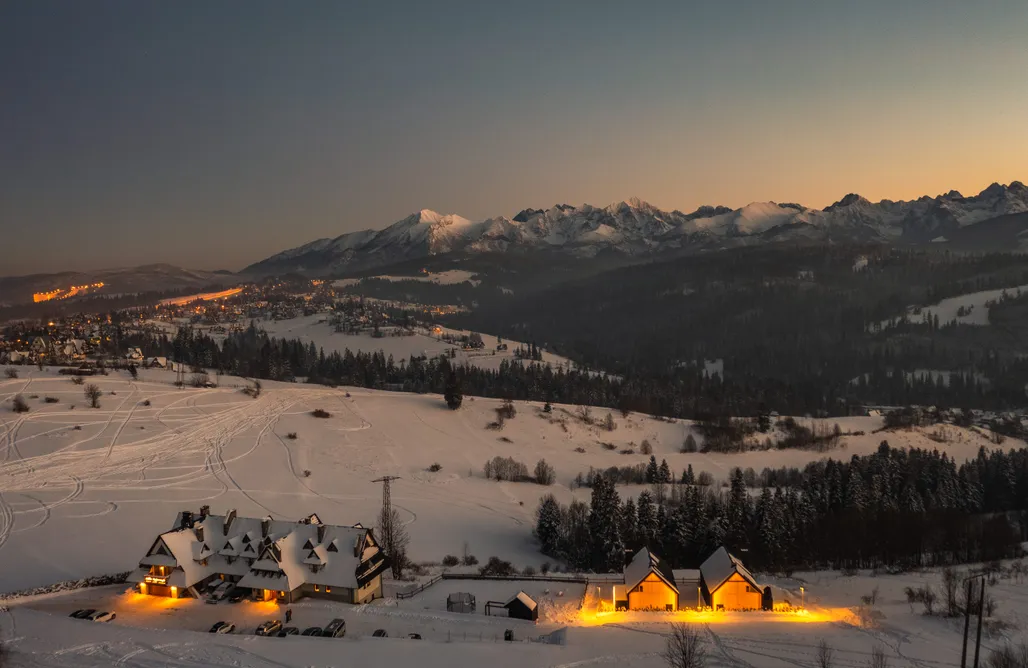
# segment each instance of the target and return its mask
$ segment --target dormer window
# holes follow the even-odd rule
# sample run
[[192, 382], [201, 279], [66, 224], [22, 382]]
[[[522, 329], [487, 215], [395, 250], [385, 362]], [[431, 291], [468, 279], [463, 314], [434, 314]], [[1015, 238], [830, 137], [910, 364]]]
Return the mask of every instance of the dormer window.
[[334, 541], [328, 545], [327, 551], [332, 552], [338, 552], [338, 549], [335, 542]]
[[314, 546], [309, 538], [305, 543], [303, 547], [303, 549], [310, 550], [312, 550]]

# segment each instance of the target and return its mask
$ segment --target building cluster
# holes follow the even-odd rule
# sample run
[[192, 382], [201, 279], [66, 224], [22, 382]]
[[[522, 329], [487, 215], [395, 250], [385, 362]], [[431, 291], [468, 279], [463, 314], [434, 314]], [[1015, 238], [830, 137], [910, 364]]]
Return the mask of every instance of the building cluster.
[[667, 563], [647, 548], [640, 549], [625, 568], [623, 584], [616, 584], [610, 589], [611, 603], [615, 610], [659, 610], [672, 611], [688, 608], [710, 608], [716, 610], [753, 610], [772, 609], [773, 603], [770, 587], [762, 588], [739, 559], [721, 547], [703, 562], [699, 569], [671, 569]]
[[344, 526], [324, 524], [316, 514], [294, 521], [241, 517], [233, 509], [222, 515], [211, 514], [205, 505], [199, 512], [179, 512], [171, 529], [158, 535], [129, 578], [143, 594], [175, 598], [198, 597], [213, 582], [228, 582], [249, 592], [252, 599], [291, 603], [306, 597], [321, 598], [356, 604], [382, 597], [382, 574], [389, 566], [388, 557], [380, 548], [371, 530], [360, 525]]

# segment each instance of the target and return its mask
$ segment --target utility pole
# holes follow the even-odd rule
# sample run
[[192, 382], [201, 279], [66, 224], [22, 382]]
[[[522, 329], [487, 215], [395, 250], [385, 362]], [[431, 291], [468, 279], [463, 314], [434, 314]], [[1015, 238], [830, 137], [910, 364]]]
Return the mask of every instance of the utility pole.
[[391, 481], [399, 479], [401, 478], [398, 476], [385, 476], [371, 481], [376, 483], [380, 482], [383, 483], [383, 494], [382, 501], [383, 515], [391, 510]]
[[965, 668], [966, 664], [967, 648], [970, 614], [970, 602], [972, 595], [972, 579], [968, 579], [966, 582], [966, 593], [965, 600], [967, 603], [965, 606], [965, 620], [962, 645], [961, 663], [960, 664], [961, 668]]
[[383, 483], [382, 507], [379, 520], [379, 525], [381, 546], [385, 552], [393, 561], [393, 576], [398, 578], [401, 572], [403, 555], [401, 553], [405, 551], [406, 539], [402, 525], [398, 527], [394, 525], [394, 514], [391, 508], [391, 481], [399, 479], [399, 476], [390, 476], [386, 475], [371, 482]]
[[979, 602], [979, 616], [977, 630], [977, 635], [974, 659], [974, 668], [979, 668], [979, 659], [984, 611], [985, 578], [984, 575], [981, 579]]

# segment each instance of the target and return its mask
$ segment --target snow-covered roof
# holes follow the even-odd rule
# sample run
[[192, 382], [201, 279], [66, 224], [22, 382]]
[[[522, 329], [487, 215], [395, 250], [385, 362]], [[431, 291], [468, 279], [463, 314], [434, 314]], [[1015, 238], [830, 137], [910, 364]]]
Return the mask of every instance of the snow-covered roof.
[[673, 574], [676, 584], [681, 587], [686, 583], [693, 583], [698, 584], [701, 578], [701, 573], [699, 569], [674, 569]]
[[726, 548], [722, 546], [703, 562], [700, 569], [703, 579], [708, 591], [712, 593], [722, 586], [733, 575], [737, 573], [756, 589], [760, 588], [754, 577], [743, 565], [741, 561], [729, 553]]
[[633, 589], [647, 577], [651, 572], [656, 574], [677, 592], [674, 575], [666, 564], [657, 556], [644, 547], [636, 553], [631, 562], [626, 567], [624, 572], [625, 586], [629, 591]]
[[536, 602], [523, 591], [519, 591], [516, 595], [512, 597], [505, 603], [505, 607], [510, 606], [515, 601], [520, 601], [528, 610], [534, 610], [537, 606]]
[[[253, 584], [240, 581], [241, 586], [291, 591], [304, 582], [354, 588], [365, 578], [369, 559], [378, 565], [382, 558], [372, 559], [380, 550], [367, 530], [359, 525], [353, 527], [324, 525], [315, 514], [300, 521], [289, 521], [239, 517], [232, 511], [226, 515], [194, 515], [192, 526], [183, 526], [183, 514], [179, 512], [173, 529], [160, 535], [140, 562], [140, 568], [131, 581], [141, 581], [151, 566], [164, 566], [173, 568], [166, 584], [185, 589], [215, 574], [239, 575]], [[317, 567], [318, 573], [312, 573], [311, 566]]]

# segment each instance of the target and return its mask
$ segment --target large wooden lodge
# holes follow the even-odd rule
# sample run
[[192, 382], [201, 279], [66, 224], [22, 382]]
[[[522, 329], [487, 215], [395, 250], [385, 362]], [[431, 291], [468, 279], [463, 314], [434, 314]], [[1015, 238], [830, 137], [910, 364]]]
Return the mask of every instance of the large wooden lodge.
[[241, 517], [233, 510], [224, 515], [212, 515], [205, 505], [197, 515], [190, 511], [179, 512], [172, 529], [158, 536], [128, 581], [138, 583], [140, 593], [171, 597], [200, 597], [202, 590], [215, 580], [232, 582], [251, 591], [252, 598], [289, 603], [307, 596], [358, 604], [382, 597], [382, 575], [389, 563], [370, 530], [360, 525], [342, 526], [324, 524], [315, 513], [298, 521], [287, 521]]

